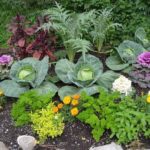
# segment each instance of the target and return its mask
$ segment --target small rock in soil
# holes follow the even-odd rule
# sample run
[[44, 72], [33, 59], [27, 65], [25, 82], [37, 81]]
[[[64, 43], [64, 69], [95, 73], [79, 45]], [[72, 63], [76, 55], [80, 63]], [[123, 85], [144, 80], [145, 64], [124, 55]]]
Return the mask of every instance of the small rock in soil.
[[95, 147], [91, 147], [90, 150], [123, 150], [121, 146], [116, 144], [113, 142], [110, 144], [108, 144], [103, 146]]
[[8, 150], [8, 149], [3, 142], [0, 142], [0, 150]]

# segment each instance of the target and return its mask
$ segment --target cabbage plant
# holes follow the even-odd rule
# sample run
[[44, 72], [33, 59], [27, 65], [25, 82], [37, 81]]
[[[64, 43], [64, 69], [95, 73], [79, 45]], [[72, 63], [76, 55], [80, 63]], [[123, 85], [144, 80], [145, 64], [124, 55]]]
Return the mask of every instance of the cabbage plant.
[[5, 96], [14, 97], [19, 97], [19, 95], [25, 92], [31, 88], [37, 89], [39, 93], [45, 93], [50, 92], [54, 94], [57, 92], [57, 87], [53, 84], [49, 82], [44, 82], [44, 80], [47, 74], [49, 66], [48, 61], [49, 63], [49, 60], [47, 56], [40, 61], [33, 58], [26, 58], [22, 60], [15, 62], [12, 66], [10, 70], [10, 75], [9, 75], [11, 80], [5, 80], [1, 82], [0, 83], [0, 89], [1, 87], [4, 91]]
[[116, 49], [116, 53], [117, 52], [115, 55], [111, 56], [106, 59], [106, 65], [112, 70], [122, 70], [128, 67], [137, 61], [136, 60], [136, 59], [139, 54], [145, 51], [146, 51], [144, 47], [140, 44], [132, 41], [127, 40], [123, 41]]
[[62, 59], [60, 60], [56, 63], [55, 72], [62, 82], [69, 84], [74, 84], [74, 86], [65, 86], [59, 89], [58, 94], [62, 100], [65, 95], [71, 95], [76, 93], [80, 93], [84, 90], [87, 94], [92, 95], [99, 92], [99, 87], [103, 87], [108, 89], [112, 87], [112, 84], [111, 84], [118, 76], [118, 74], [113, 72], [114, 71], [107, 71], [103, 73], [103, 65], [101, 61], [96, 57], [92, 55], [88, 54], [86, 54], [84, 59], [84, 56], [81, 56], [76, 64], [75, 64], [70, 61], [66, 59]]

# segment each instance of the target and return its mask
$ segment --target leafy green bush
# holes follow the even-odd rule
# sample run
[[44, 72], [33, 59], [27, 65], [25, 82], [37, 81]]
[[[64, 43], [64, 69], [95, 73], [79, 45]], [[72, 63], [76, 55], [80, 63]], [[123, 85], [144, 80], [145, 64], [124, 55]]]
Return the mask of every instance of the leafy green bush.
[[54, 113], [52, 107], [53, 109], [54, 105], [53, 103], [50, 103], [46, 109], [39, 110], [34, 113], [32, 113], [30, 114], [31, 120], [32, 124], [33, 123], [32, 127], [35, 132], [39, 135], [39, 138], [40, 142], [44, 142], [48, 137], [50, 137], [54, 138], [62, 134], [64, 129], [63, 117], [62, 116], [60, 113]]
[[[110, 129], [111, 133], [110, 137], [117, 137], [119, 143], [127, 143], [133, 140], [138, 138], [142, 132], [146, 137], [150, 137], [150, 131], [149, 127], [150, 123], [150, 116], [148, 111], [145, 111], [147, 106], [142, 104], [146, 100], [146, 96], [140, 97], [135, 100], [128, 96], [121, 98], [119, 93], [109, 93], [101, 89], [100, 94], [98, 98], [94, 98], [85, 94], [82, 94], [81, 98], [81, 102], [84, 103], [80, 106], [82, 107], [81, 111], [77, 117], [80, 120], [85, 123], [90, 125], [92, 129], [92, 135], [97, 142], [107, 129]], [[141, 107], [141, 103], [142, 105], [144, 107]]]
[[34, 90], [33, 90], [26, 92], [19, 97], [18, 101], [15, 104], [14, 103], [11, 111], [11, 115], [14, 121], [15, 121], [15, 125], [17, 126], [21, 126], [25, 124], [27, 124], [31, 121], [29, 113], [30, 114], [31, 112], [35, 112], [38, 108], [39, 109], [46, 107], [49, 102], [51, 102], [52, 98], [52, 95], [50, 94], [42, 95], [38, 94], [38, 92]]

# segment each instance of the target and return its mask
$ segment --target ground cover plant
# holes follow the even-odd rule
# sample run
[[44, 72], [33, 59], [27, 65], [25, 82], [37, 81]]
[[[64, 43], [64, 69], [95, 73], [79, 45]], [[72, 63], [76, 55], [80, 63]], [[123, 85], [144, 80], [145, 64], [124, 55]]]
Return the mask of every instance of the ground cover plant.
[[135, 139], [138, 139], [138, 137], [142, 132], [145, 136], [149, 136], [150, 132], [149, 131], [149, 124], [150, 126], [149, 117], [149, 110], [147, 111], [142, 111], [147, 109], [147, 105], [140, 107], [142, 103], [146, 103], [146, 97], [148, 96], [138, 97], [135, 99], [133, 99], [129, 96], [121, 98], [119, 93], [113, 92], [114, 93], [109, 93], [101, 89], [99, 97], [94, 99], [93, 97], [89, 96], [88, 97], [85, 93], [81, 96], [81, 100], [80, 100], [83, 104], [82, 103], [81, 111], [77, 117], [77, 118], [86, 123], [90, 125], [92, 129], [92, 134], [95, 140], [99, 141], [101, 136], [103, 135], [106, 129], [110, 129], [111, 133], [110, 137], [116, 136], [118, 140], [119, 143], [125, 143], [130, 142]]
[[11, 113], [12, 117], [15, 122], [16, 127], [17, 126], [20, 126], [26, 124], [27, 124], [31, 121], [30, 116], [30, 112], [34, 112], [39, 109], [46, 107], [48, 103], [50, 103], [52, 101], [52, 97], [51, 93], [45, 94], [40, 95], [36, 90], [33, 90], [29, 91], [21, 95], [20, 96], [17, 102], [13, 105]]
[[[14, 13], [12, 13], [13, 18], [8, 27], [11, 35], [8, 39], [8, 44], [9, 54], [0, 48], [0, 140], [7, 143], [10, 149], [16, 149], [15, 142], [18, 135], [25, 134], [33, 135], [37, 140], [37, 149], [64, 149], [68, 150], [73, 149], [88, 149], [93, 145], [103, 145], [112, 141], [116, 142], [127, 148], [132, 148], [128, 146], [137, 141], [144, 143], [149, 140], [150, 136], [150, 90], [150, 44], [149, 31], [146, 26], [141, 27], [140, 24], [133, 26], [138, 19], [128, 12], [133, 5], [132, 1], [128, 6], [127, 1], [111, 2], [87, 1], [83, 0], [77, 1], [72, 0], [70, 1], [61, 0], [60, 3], [45, 0], [40, 1], [34, 0], [30, 1], [26, 0], [21, 1], [16, 0], [12, 2], [18, 4], [16, 8], [12, 6]], [[30, 11], [36, 10], [40, 10], [39, 15], [30, 17], [28, 16]], [[10, 8], [10, 4], [6, 3], [2, 0], [3, 7]], [[125, 14], [119, 11], [124, 9], [126, 18], [120, 18], [120, 14]], [[128, 27], [124, 28], [127, 24], [126, 20], [128, 21], [128, 25], [133, 27], [127, 31]], [[113, 7], [116, 3], [117, 8], [109, 7], [103, 7], [108, 4]], [[132, 10], [137, 11], [138, 1]], [[144, 9], [147, 3], [141, 0]], [[145, 15], [145, 19], [148, 12], [145, 9]], [[139, 146], [134, 149], [142, 149]], [[19, 13], [26, 10], [23, 14]], [[131, 32], [128, 36], [125, 34]], [[117, 12], [118, 18], [115, 17]], [[22, 5], [22, 10], [19, 9]], [[132, 18], [132, 21], [128, 18]]]

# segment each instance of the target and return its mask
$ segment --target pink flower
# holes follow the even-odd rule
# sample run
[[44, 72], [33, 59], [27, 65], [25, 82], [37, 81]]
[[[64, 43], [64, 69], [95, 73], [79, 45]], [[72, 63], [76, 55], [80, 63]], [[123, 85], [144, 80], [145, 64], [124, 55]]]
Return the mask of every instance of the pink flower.
[[4, 55], [0, 56], [0, 65], [10, 65], [13, 61], [13, 57], [12, 57], [9, 55]]

